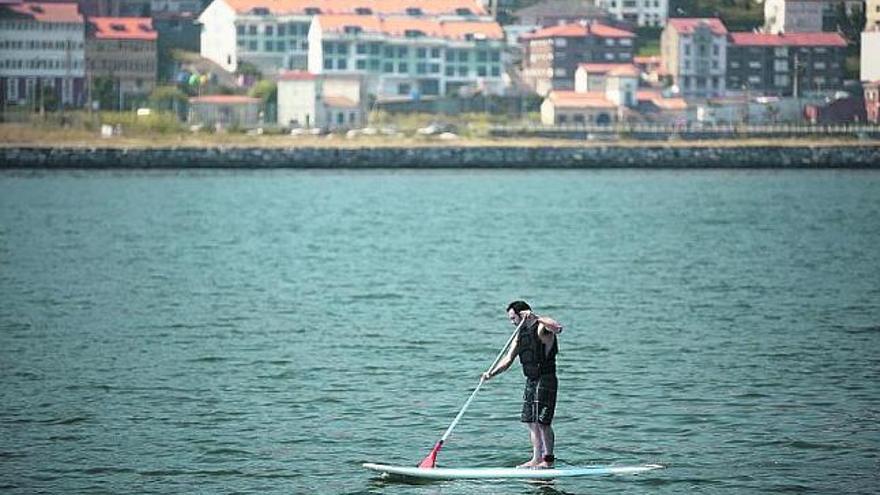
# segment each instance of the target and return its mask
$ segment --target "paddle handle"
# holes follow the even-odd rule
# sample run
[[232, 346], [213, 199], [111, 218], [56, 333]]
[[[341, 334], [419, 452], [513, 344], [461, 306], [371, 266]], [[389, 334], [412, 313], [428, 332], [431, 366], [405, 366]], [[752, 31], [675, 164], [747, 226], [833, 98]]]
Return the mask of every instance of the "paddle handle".
[[[456, 416], [441, 438], [439, 443], [443, 444], [456, 426], [477, 394], [485, 380], [481, 375], [480, 381], [470, 396]], [[501, 359], [517, 335], [521, 327], [525, 321], [525, 318], [523, 318], [510, 337], [487, 371], [491, 371]]]

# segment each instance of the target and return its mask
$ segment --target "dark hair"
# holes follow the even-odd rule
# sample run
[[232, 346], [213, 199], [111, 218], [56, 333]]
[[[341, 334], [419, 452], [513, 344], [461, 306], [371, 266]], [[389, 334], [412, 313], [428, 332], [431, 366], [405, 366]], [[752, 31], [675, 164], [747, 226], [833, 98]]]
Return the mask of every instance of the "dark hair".
[[510, 303], [507, 307], [507, 311], [513, 310], [514, 312], [518, 314], [526, 310], [531, 310], [529, 304], [521, 300], [517, 300]]

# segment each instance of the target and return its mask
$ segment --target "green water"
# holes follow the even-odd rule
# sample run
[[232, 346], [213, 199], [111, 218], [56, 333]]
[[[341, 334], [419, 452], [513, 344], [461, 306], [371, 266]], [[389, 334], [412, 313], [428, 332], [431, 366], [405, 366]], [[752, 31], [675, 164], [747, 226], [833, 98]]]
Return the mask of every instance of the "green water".
[[[0, 179], [0, 485], [2, 493], [289, 493], [494, 494], [869, 493], [877, 491], [880, 426], [880, 173], [863, 171], [772, 171], [218, 172], [199, 173], [3, 172]], [[502, 310], [517, 297], [568, 325], [560, 341], [557, 452], [561, 465], [662, 463], [669, 469], [640, 476], [566, 480], [538, 485], [515, 481], [403, 484], [380, 480], [360, 467], [362, 461], [415, 465], [438, 439], [512, 330]], [[527, 434], [518, 420], [523, 379], [516, 368], [485, 386], [439, 457], [444, 466], [511, 466], [529, 457]]]

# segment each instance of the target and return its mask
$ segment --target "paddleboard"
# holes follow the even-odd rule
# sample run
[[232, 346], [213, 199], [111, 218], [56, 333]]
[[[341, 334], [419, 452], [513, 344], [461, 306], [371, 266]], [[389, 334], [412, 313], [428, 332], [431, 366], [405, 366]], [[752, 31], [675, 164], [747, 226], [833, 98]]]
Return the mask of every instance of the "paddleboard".
[[442, 480], [465, 479], [552, 479], [568, 477], [636, 474], [662, 468], [663, 466], [655, 464], [635, 465], [631, 466], [597, 465], [578, 467], [563, 467], [552, 469], [494, 468], [424, 468], [404, 466], [394, 466], [370, 463], [364, 463], [363, 467], [371, 470], [380, 472], [382, 476], [395, 476], [421, 479]]

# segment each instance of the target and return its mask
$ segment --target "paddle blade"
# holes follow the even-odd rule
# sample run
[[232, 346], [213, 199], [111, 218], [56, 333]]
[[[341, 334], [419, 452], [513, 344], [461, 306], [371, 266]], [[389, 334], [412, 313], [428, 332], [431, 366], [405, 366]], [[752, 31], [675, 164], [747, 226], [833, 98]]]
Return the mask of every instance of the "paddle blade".
[[436, 466], [436, 460], [438, 453], [442, 446], [443, 442], [441, 441], [436, 444], [431, 451], [421, 462], [418, 466], [420, 468], [431, 469]]

